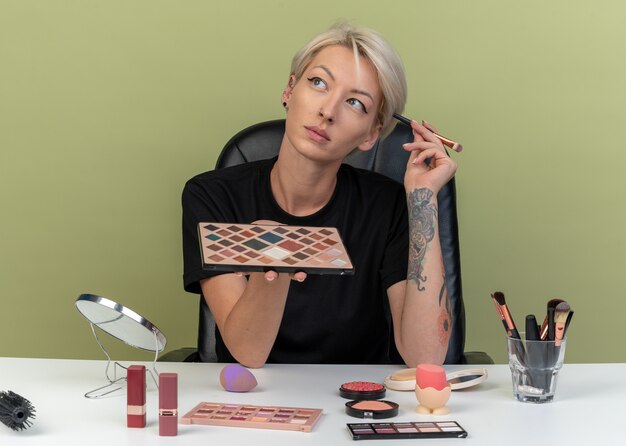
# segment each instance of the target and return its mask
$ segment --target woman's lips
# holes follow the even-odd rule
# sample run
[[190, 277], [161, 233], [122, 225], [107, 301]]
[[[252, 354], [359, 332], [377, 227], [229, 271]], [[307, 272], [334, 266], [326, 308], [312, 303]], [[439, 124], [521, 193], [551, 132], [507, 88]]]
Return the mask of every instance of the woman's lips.
[[314, 140], [320, 142], [326, 142], [330, 141], [330, 139], [327, 133], [322, 129], [318, 127], [312, 126], [305, 126], [305, 130], [306, 129], [309, 136], [310, 137]]

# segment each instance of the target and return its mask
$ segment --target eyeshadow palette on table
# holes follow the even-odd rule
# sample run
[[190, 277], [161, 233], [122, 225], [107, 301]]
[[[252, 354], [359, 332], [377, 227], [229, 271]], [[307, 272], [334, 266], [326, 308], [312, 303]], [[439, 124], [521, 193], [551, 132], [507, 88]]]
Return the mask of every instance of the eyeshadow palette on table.
[[352, 436], [353, 440], [372, 440], [395, 439], [422, 439], [445, 438], [466, 438], [468, 434], [456, 421], [435, 421], [431, 422], [407, 422], [385, 423], [372, 423], [346, 424]]
[[283, 430], [310, 432], [322, 413], [322, 409], [270, 406], [264, 406], [229, 404], [208, 402], [202, 402], [191, 410], [180, 419], [181, 424], [198, 424], [220, 426]]
[[275, 225], [219, 223], [203, 222], [198, 225], [203, 264], [203, 268], [207, 270], [253, 272], [273, 270], [280, 272], [290, 272], [303, 271], [309, 274], [354, 274], [354, 268], [337, 228], [327, 227], [308, 227]]

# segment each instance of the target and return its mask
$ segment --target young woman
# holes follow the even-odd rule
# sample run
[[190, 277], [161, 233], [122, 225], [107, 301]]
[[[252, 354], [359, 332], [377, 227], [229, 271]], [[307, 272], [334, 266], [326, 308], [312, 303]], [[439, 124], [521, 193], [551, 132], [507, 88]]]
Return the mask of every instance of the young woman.
[[[408, 366], [424, 363], [442, 363], [447, 350], [450, 320], [437, 224], [437, 193], [454, 174], [457, 167], [428, 128], [412, 122], [414, 141], [403, 148], [411, 151], [403, 186], [377, 173], [356, 169], [341, 163], [352, 150], [370, 150], [378, 138], [389, 133], [395, 124], [391, 113], [403, 111], [406, 98], [406, 83], [402, 63], [393, 48], [376, 32], [340, 24], [315, 37], [295, 55], [282, 100], [286, 113], [286, 129], [277, 158], [209, 172], [189, 180], [183, 193], [183, 235], [185, 262], [185, 290], [202, 293], [215, 318], [218, 361], [235, 361], [250, 367], [260, 367], [267, 362], [300, 363], [387, 363], [397, 361], [397, 351]], [[307, 276], [300, 272], [292, 276], [282, 273], [221, 274], [202, 270], [198, 249], [197, 224], [203, 221], [246, 223], [268, 220], [290, 225], [338, 227], [355, 266], [355, 276]]]

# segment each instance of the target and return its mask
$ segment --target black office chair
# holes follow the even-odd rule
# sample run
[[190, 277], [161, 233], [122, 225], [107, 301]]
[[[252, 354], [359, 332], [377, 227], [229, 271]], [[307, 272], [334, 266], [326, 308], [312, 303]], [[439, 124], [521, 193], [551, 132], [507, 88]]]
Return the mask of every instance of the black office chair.
[[[452, 327], [445, 363], [452, 364], [458, 363], [487, 364], [494, 362], [485, 352], [465, 352], [465, 314], [462, 294], [455, 184], [454, 178], [438, 193], [439, 217], [439, 232], [446, 275], [446, 283], [451, 303]], [[253, 125], [237, 133], [224, 147], [216, 163], [216, 169], [277, 156], [285, 129], [285, 120], [274, 120]], [[402, 183], [409, 152], [402, 150], [402, 144], [413, 140], [412, 130], [407, 126], [399, 124], [389, 136], [376, 142], [370, 151], [356, 151], [349, 155], [345, 162], [355, 167], [378, 172]], [[200, 312], [198, 336], [198, 351], [187, 356], [191, 349], [184, 349], [185, 360], [216, 361], [215, 350], [215, 323], [204, 297], [200, 296]], [[160, 360], [181, 360], [181, 353], [172, 352], [163, 356]]]

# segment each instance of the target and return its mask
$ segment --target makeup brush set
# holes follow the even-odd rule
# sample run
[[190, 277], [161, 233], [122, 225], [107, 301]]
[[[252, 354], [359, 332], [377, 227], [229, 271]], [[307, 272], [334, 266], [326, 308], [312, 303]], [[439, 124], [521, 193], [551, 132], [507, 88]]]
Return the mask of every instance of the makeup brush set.
[[[563, 340], [574, 313], [569, 304], [565, 301], [561, 299], [550, 299], [547, 304], [547, 313], [541, 326], [538, 325], [535, 317], [532, 313], [526, 316], [526, 330], [525, 332], [527, 341], [554, 341], [555, 347], [559, 347]], [[520, 335], [514, 322], [506, 303], [504, 293], [497, 291], [491, 295], [508, 336], [517, 339], [521, 339]]]
[[[521, 335], [515, 324], [505, 300], [504, 292], [496, 291], [491, 296], [508, 337], [509, 357], [509, 363], [513, 372], [523, 375], [518, 385], [525, 392], [538, 395], [554, 393], [556, 373], [562, 364], [564, 353], [566, 334], [574, 313], [570, 305], [562, 299], [552, 299], [548, 301], [546, 315], [541, 325], [539, 325], [534, 314], [526, 315], [525, 330]], [[521, 337], [525, 334], [525, 340]]]

